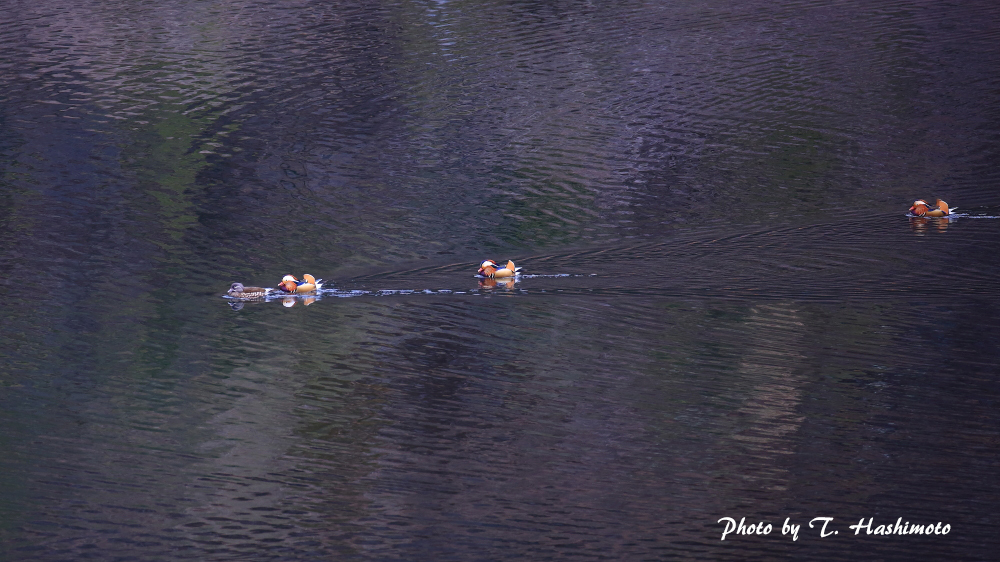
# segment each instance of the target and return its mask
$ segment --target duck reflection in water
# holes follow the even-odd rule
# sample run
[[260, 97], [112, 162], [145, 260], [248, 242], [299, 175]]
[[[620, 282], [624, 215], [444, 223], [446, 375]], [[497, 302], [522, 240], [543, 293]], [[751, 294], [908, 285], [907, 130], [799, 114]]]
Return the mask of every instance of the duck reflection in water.
[[942, 232], [946, 231], [951, 221], [951, 219], [947, 217], [936, 218], [918, 217], [910, 217], [909, 222], [910, 226], [916, 235], [925, 235], [929, 230], [932, 225], [938, 232]]
[[296, 303], [301, 301], [304, 307], [310, 305], [316, 301], [318, 297], [308, 297], [300, 299], [295, 297], [290, 296], [282, 297], [282, 305], [287, 308], [295, 306]]
[[[297, 303], [301, 302], [303, 306], [308, 306], [318, 300], [318, 297], [312, 296], [304, 298], [299, 298], [292, 296], [286, 296], [281, 298], [282, 306], [287, 308], [295, 306]], [[268, 302], [268, 300], [263, 298], [257, 299], [233, 300], [228, 302], [228, 303], [232, 310], [237, 311], [241, 310], [249, 303], [258, 304]]]
[[511, 277], [499, 279], [491, 278], [479, 279], [479, 287], [482, 289], [494, 289], [501, 288], [509, 290], [513, 289], [517, 279]]

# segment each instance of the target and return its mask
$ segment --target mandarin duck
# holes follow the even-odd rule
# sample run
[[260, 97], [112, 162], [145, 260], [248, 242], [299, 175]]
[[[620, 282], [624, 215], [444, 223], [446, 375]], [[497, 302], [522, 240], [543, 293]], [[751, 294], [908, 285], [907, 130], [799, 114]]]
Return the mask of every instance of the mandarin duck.
[[941, 199], [937, 199], [935, 204], [937, 208], [932, 208], [925, 200], [915, 200], [909, 211], [909, 215], [917, 217], [942, 217], [947, 216], [951, 213], [948, 204]]
[[322, 286], [322, 280], [317, 280], [310, 274], [304, 274], [301, 281], [292, 275], [285, 275], [278, 287], [278, 291], [288, 294], [294, 293], [299, 294], [313, 292]]
[[245, 286], [241, 283], [235, 281], [227, 292], [230, 297], [241, 299], [250, 299], [261, 298], [267, 295], [271, 289], [261, 287]]
[[513, 262], [509, 260], [505, 266], [501, 268], [494, 260], [484, 260], [477, 273], [478, 276], [489, 278], [494, 278], [513, 277], [519, 275], [521, 268], [515, 266]]

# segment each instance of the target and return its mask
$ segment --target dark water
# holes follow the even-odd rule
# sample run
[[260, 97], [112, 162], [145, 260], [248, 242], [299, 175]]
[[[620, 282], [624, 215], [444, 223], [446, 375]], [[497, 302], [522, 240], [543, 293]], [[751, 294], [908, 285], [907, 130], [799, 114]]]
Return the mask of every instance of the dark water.
[[[319, 2], [7, 0], [0, 22], [0, 560], [305, 560], [996, 559], [1000, 500], [1000, 9], [993, 1], [948, 2]], [[333, 281], [314, 303], [250, 302], [235, 310], [221, 296], [232, 281], [274, 286], [284, 273], [309, 272]], [[947, 523], [947, 536], [857, 536], [846, 526], [871, 517], [875, 523]], [[486, 257], [515, 260], [529, 275], [512, 285], [482, 286], [472, 275]], [[957, 220], [910, 221], [902, 215], [913, 199], [936, 197], [960, 208]], [[722, 536], [724, 516], [775, 525], [768, 536]], [[838, 534], [822, 538], [808, 520], [826, 516]], [[802, 526], [797, 542], [780, 533], [784, 519]]]

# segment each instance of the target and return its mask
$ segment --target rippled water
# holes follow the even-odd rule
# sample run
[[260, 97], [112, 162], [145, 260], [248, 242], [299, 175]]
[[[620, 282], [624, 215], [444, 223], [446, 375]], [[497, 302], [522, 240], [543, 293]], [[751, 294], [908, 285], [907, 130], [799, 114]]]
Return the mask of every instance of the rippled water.
[[[815, 559], [981, 560], [995, 557], [1000, 453], [1000, 265], [1000, 9], [992, 2], [500, 2], [116, 2], [8, 1], [0, 18], [0, 272], [0, 560], [275, 560]], [[317, 297], [239, 303], [220, 297], [233, 281], [274, 287], [283, 274], [307, 272], [329, 280]], [[878, 523], [949, 523], [945, 536], [856, 536], [846, 526], [871, 517]], [[486, 257], [515, 260], [527, 274], [514, 283], [477, 281], [476, 265]], [[959, 208], [952, 220], [906, 219], [911, 201], [936, 196]], [[776, 525], [770, 536], [722, 536], [722, 516]], [[807, 521], [830, 516], [839, 534], [824, 538]], [[796, 542], [779, 532], [785, 518], [803, 526]]]

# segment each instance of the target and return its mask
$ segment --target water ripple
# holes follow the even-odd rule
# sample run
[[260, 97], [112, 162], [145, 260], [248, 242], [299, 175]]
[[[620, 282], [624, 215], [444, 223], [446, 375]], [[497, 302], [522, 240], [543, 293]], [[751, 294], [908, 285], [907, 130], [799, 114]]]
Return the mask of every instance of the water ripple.
[[[877, 559], [990, 559], [995, 553], [997, 425], [997, 220], [1000, 60], [996, 2], [672, 2], [565, 3], [396, 1], [388, 3], [238, 0], [147, 3], [37, 0], [5, 3], [0, 34], [0, 263], [7, 304], [0, 313], [1, 558], [10, 560], [129, 559], [435, 560], [504, 559], [851, 559], [859, 547]], [[804, 520], [819, 515], [952, 522], [954, 534], [921, 541], [755, 537], [719, 542], [719, 516]], [[217, 297], [231, 281], [275, 280], [288, 271], [311, 271], [336, 280], [331, 289], [284, 307], [247, 302], [236, 314]], [[483, 257], [514, 258], [527, 273], [511, 285], [482, 283], [471, 275]], [[940, 196], [962, 209], [952, 220], [911, 220], [900, 215], [914, 198]]]

